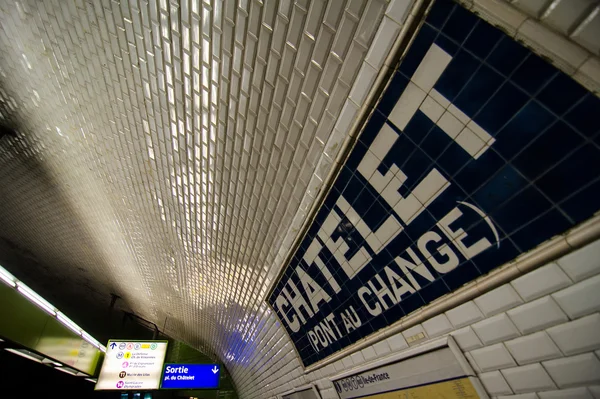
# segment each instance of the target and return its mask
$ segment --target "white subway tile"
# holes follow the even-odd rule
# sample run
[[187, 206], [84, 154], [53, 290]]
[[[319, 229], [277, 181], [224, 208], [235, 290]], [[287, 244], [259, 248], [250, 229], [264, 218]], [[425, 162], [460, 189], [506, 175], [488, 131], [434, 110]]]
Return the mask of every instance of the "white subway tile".
[[503, 313], [476, 323], [472, 325], [474, 331], [485, 345], [489, 345], [494, 343], [503, 341], [514, 338], [520, 335], [517, 329], [505, 313]]
[[566, 355], [573, 355], [600, 348], [600, 314], [596, 313], [564, 324], [553, 327], [547, 330], [548, 334]]
[[398, 351], [402, 349], [404, 349], [408, 347], [408, 345], [402, 334], [403, 333], [398, 333], [388, 338], [387, 337], [387, 342], [392, 352]]
[[519, 365], [522, 365], [535, 362], [557, 358], [562, 356], [562, 353], [556, 345], [544, 331], [543, 331], [505, 342], [507, 348]]
[[387, 15], [394, 20], [400, 24], [403, 24], [407, 13], [408, 12], [413, 1], [409, 0], [392, 0], [389, 5], [385, 13]]
[[400, 30], [400, 26], [397, 22], [386, 16], [385, 15], [377, 32], [366, 58], [367, 62], [377, 69], [380, 68], [388, 54], [390, 49]]
[[358, 105], [362, 105], [365, 99], [373, 85], [377, 74], [377, 70], [368, 63], [364, 62], [360, 70], [353, 86], [350, 93], [350, 99]]
[[498, 396], [497, 399], [539, 399], [538, 395], [535, 393], [525, 393], [527, 394], [522, 394], [506, 396]]
[[482, 372], [481, 370], [475, 361], [473, 357], [470, 353], [464, 353], [465, 357], [475, 372], [475, 373], [479, 374]]
[[600, 362], [596, 356], [592, 353], [587, 353], [580, 355], [564, 358], [542, 362], [543, 365], [557, 385], [561, 388], [565, 388], [582, 385], [597, 384], [600, 382]]
[[494, 345], [474, 350], [470, 352], [480, 369], [484, 372], [516, 366], [515, 362], [503, 344], [499, 343]]
[[565, 273], [554, 263], [550, 263], [527, 274], [512, 281], [511, 284], [525, 301], [530, 301], [568, 286], [571, 284], [571, 281]]
[[539, 363], [507, 369], [503, 369], [502, 373], [515, 393], [533, 392], [553, 389], [557, 388], [549, 375]]
[[600, 58], [594, 56], [590, 56], [587, 61], [584, 62], [573, 77], [576, 80], [586, 87], [590, 88], [590, 90], [599, 91], [600, 83]]
[[562, 390], [553, 391], [541, 392], [539, 394], [540, 399], [593, 399], [591, 394], [584, 386], [579, 388], [574, 388]]
[[455, 328], [459, 328], [473, 323], [483, 319], [484, 317], [480, 310], [472, 300], [466, 303], [457, 307], [446, 312], [448, 318]]
[[452, 325], [445, 314], [441, 314], [422, 323], [425, 330], [430, 338], [440, 336], [453, 330], [453, 326]]
[[351, 355], [351, 358], [354, 364], [357, 365], [361, 364], [365, 362], [365, 359], [362, 353], [360, 352], [356, 352]]
[[342, 364], [345, 370], [347, 370], [353, 367], [354, 365], [354, 363], [351, 357], [352, 356], [347, 356], [340, 360], [342, 360]]
[[570, 74], [584, 62], [588, 54], [585, 50], [578, 46], [573, 44], [569, 39], [545, 27], [536, 21], [529, 19], [522, 24], [518, 31], [516, 38], [540, 47], [546, 52], [550, 52], [559, 62], [562, 67]]
[[371, 360], [377, 357], [377, 355], [375, 351], [372, 346], [368, 346], [370, 347], [365, 348], [361, 351], [366, 361]]
[[572, 286], [563, 290], [553, 294], [552, 296], [571, 319], [583, 316], [596, 311], [600, 310], [600, 274], [586, 280], [579, 282]]
[[475, 299], [474, 301], [478, 308], [483, 312], [486, 317], [488, 317], [506, 310], [511, 309], [524, 302], [510, 284], [505, 284]]
[[491, 395], [503, 395], [512, 393], [511, 389], [502, 375], [499, 371], [493, 371], [477, 375], [487, 392]]
[[334, 129], [344, 132], [348, 134], [353, 121], [358, 112], [358, 107], [354, 102], [347, 100], [344, 105], [342, 109], [339, 117]]
[[388, 339], [389, 344], [393, 351], [406, 348], [406, 347], [415, 345], [421, 342], [427, 338], [427, 334], [422, 325], [420, 324], [408, 329], [397, 335], [397, 342], [393, 343]]
[[387, 340], [383, 340], [373, 345], [373, 348], [378, 356], [384, 356], [390, 353], [391, 350]]
[[507, 32], [511, 35], [515, 33], [517, 29], [527, 18], [523, 13], [501, 2], [489, 1], [481, 2], [477, 1], [474, 5], [473, 11], [483, 14], [493, 25], [500, 25]]
[[345, 367], [342, 360], [339, 360], [335, 362], [334, 361], [333, 365], [336, 371], [336, 372], [340, 372], [345, 370]]
[[478, 336], [474, 332], [470, 326], [467, 326], [451, 333], [459, 347], [464, 351], [470, 351], [470, 350], [482, 347], [483, 345]]
[[577, 282], [597, 274], [600, 273], [600, 240], [595, 242], [577, 250], [572, 253], [561, 258], [557, 262], [560, 266], [572, 280]]
[[548, 296], [520, 306], [507, 312], [508, 315], [517, 327], [523, 334], [527, 334], [533, 332], [543, 329], [568, 321], [568, 318], [552, 298]]

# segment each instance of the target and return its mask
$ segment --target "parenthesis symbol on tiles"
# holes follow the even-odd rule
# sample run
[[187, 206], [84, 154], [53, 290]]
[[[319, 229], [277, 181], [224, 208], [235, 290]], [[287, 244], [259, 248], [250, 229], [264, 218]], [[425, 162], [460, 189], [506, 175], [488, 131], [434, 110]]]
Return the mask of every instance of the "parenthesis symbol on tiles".
[[497, 247], [498, 249], [500, 245], [499, 239], [499, 235], [495, 226], [491, 220], [485, 213], [475, 206], [469, 203], [461, 201], [457, 201], [457, 203], [462, 204], [472, 209], [480, 215], [486, 222], [489, 226], [493, 233], [496, 239]]

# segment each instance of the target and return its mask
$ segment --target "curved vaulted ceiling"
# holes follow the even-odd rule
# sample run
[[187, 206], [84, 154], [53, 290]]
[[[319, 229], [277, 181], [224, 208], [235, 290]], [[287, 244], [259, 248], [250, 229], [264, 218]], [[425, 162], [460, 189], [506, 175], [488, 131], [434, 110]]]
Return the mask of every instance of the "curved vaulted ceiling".
[[[333, 129], [364, 64], [368, 81], [372, 82], [389, 48], [372, 45], [387, 8], [386, 0], [322, 0], [156, 1], [136, 0], [42, 1], [13, 0], [0, 2], [0, 121], [18, 133], [0, 138], [0, 242], [3, 254], [17, 253], [11, 270], [53, 300], [89, 310], [72, 317], [84, 326], [93, 312], [109, 306], [110, 294], [120, 295], [122, 306], [155, 323], [167, 333], [221, 359], [229, 368], [241, 397], [267, 397], [270, 387], [300, 376], [300, 366], [289, 339], [264, 301], [268, 289], [280, 269], [300, 226], [331, 168], [350, 124]], [[385, 38], [389, 44], [400, 28], [390, 22]], [[360, 99], [370, 86], [362, 81]]]

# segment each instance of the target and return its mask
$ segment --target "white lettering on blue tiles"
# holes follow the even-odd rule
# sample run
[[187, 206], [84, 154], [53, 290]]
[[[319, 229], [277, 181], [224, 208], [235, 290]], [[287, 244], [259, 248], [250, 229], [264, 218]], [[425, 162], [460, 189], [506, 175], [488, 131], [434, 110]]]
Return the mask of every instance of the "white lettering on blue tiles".
[[[507, 198], [514, 198], [526, 185], [509, 166], [505, 175], [499, 173], [511, 158], [499, 156], [507, 141], [495, 126], [477, 115], [486, 103], [477, 108], [464, 100], [488, 83], [473, 78], [473, 67], [468, 74], [461, 69], [465, 50], [455, 43], [451, 43], [426, 24], [429, 31], [417, 34], [425, 38], [411, 47], [377, 109], [373, 114], [311, 226], [269, 296], [268, 301], [286, 329], [305, 365], [312, 364], [393, 323], [421, 307], [469, 282], [530, 248], [512, 244], [506, 227], [494, 210]], [[520, 203], [501, 215], [513, 224], [528, 224], [536, 215], [524, 214], [534, 206], [521, 207]], [[467, 91], [465, 83], [453, 86], [455, 77], [474, 84]], [[513, 85], [510, 75], [505, 75], [506, 87]], [[464, 178], [457, 175], [468, 166], [469, 171]], [[501, 115], [503, 105], [495, 105]], [[472, 179], [479, 180], [466, 189]], [[497, 115], [496, 108], [486, 113]], [[491, 187], [481, 182], [494, 182]], [[514, 190], [510, 186], [523, 184]]]
[[[344, 279], [353, 279], [373, 260], [371, 253], [378, 254], [452, 184], [435, 166], [430, 170], [409, 193], [401, 195], [399, 191], [409, 177], [394, 162], [384, 175], [379, 170], [382, 162], [388, 155], [400, 135], [385, 123], [356, 169], [370, 184], [393, 211], [374, 232], [343, 195], [339, 196], [335, 204], [337, 208], [330, 211], [302, 258], [309, 268], [298, 264], [292, 269], [295, 273], [294, 278], [290, 277], [275, 300], [275, 308], [292, 332], [298, 332], [312, 318], [319, 318], [318, 323], [307, 332], [312, 347], [317, 352], [340, 339], [344, 330], [348, 333], [363, 323], [352, 305], [339, 314], [343, 329], [338, 327], [333, 313], [323, 316], [320, 308], [342, 289], [320, 255], [322, 248], [326, 247], [345, 274]], [[463, 214], [458, 205], [437, 222], [435, 230], [429, 230], [422, 234], [411, 247], [358, 288], [356, 294], [369, 314], [376, 316], [396, 305], [407, 295], [414, 293], [422, 287], [415, 274], [432, 283], [435, 279], [433, 272], [441, 274], [450, 272], [459, 265], [459, 254], [467, 261], [493, 245], [486, 237], [480, 237], [474, 244], [466, 245], [467, 234], [461, 227], [451, 227]], [[390, 120], [403, 129], [420, 108], [426, 115], [473, 157], [477, 159], [494, 141], [492, 137], [447, 101], [436, 102], [444, 97], [435, 91], [433, 96], [428, 94], [451, 60], [450, 56], [434, 43], [429, 50], [391, 113]], [[351, 254], [350, 236], [336, 233], [342, 223], [346, 221], [346, 228], [353, 228], [365, 242]], [[472, 210], [487, 222], [499, 246], [499, 239], [495, 226], [483, 212], [472, 204], [461, 202], [465, 210]], [[310, 275], [309, 269], [313, 264], [317, 265], [323, 285]], [[480, 146], [471, 145], [470, 138], [475, 137], [474, 131], [479, 132]], [[447, 118], [454, 118], [452, 123], [446, 122]]]

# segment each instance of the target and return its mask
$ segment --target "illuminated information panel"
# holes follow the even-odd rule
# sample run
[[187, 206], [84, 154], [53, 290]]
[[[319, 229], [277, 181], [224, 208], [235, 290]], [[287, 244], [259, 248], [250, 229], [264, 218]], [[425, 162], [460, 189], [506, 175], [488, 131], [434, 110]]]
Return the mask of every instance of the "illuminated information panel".
[[220, 378], [220, 366], [217, 364], [165, 364], [161, 385], [161, 389], [218, 389]]
[[159, 389], [167, 347], [167, 341], [117, 341], [109, 340], [107, 350], [95, 390], [124, 390]]

